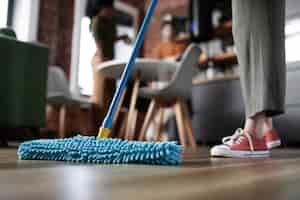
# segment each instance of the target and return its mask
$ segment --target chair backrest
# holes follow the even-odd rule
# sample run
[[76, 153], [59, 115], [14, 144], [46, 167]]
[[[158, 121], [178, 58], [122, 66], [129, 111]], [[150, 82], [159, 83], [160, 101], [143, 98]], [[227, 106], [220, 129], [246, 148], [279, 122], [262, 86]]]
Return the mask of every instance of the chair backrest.
[[169, 84], [170, 89], [176, 92], [177, 93], [181, 96], [189, 97], [192, 86], [192, 79], [195, 74], [196, 73], [198, 64], [199, 56], [201, 52], [200, 48], [195, 44], [192, 44], [188, 46], [188, 47], [185, 51], [180, 62], [178, 67], [170, 83]]
[[67, 79], [66, 79], [64, 71], [59, 67], [57, 66], [50, 66], [48, 70], [48, 89], [47, 91], [48, 97], [51, 96], [60, 95], [68, 97], [72, 96], [71, 95]]
[[16, 34], [14, 30], [9, 28], [0, 28], [0, 35], [5, 35], [3, 36], [10, 37], [16, 39], [17, 39], [17, 38]]

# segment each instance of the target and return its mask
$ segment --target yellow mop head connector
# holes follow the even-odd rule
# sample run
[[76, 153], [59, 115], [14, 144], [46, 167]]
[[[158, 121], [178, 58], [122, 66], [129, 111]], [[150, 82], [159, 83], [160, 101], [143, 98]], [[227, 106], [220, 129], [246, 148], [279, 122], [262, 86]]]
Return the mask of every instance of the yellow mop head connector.
[[100, 126], [98, 134], [97, 139], [106, 138], [108, 138], [111, 134], [111, 130], [107, 128], [101, 127]]

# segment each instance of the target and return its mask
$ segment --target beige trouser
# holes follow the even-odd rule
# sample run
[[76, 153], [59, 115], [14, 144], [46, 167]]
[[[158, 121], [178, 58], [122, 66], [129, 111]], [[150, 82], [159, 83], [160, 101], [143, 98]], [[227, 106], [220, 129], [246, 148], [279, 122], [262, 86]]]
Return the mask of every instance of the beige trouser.
[[265, 112], [267, 116], [271, 116], [283, 113], [284, 111], [285, 99], [286, 77], [285, 52], [285, 37], [284, 33], [285, 17], [285, 0], [232, 0], [233, 12], [233, 32], [241, 74], [241, 82], [246, 112], [246, 117], [252, 117], [261, 112]]

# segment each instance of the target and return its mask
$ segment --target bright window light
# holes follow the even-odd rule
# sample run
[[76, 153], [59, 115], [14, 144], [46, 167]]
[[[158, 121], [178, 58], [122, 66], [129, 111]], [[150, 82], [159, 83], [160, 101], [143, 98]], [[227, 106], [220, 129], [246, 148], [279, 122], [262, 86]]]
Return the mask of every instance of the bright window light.
[[294, 19], [296, 20], [292, 20], [286, 23], [285, 30], [285, 34], [288, 35], [299, 33], [300, 33], [300, 19]]
[[0, 27], [6, 27], [7, 23], [8, 7], [8, 1], [10, 0], [0, 0]]
[[293, 62], [300, 61], [299, 47], [300, 45], [300, 19], [296, 19], [286, 23], [285, 31], [286, 37], [285, 43], [286, 53], [286, 62]]
[[298, 35], [291, 36], [286, 38], [285, 47], [286, 45], [286, 61], [289, 62], [293, 62], [300, 61], [299, 46], [300, 48], [300, 34], [296, 34]]
[[[133, 49], [133, 44], [127, 44], [123, 41], [121, 40], [117, 42], [116, 41], [114, 49], [115, 51], [115, 58], [113, 59], [124, 60], [129, 60], [129, 58]], [[117, 31], [118, 35], [128, 35], [131, 39], [134, 38], [135, 35], [134, 30], [132, 27], [123, 26], [121, 25], [117, 25]]]
[[80, 93], [84, 95], [92, 95], [93, 91], [93, 78], [92, 71], [91, 60], [96, 51], [96, 45], [90, 31], [90, 19], [86, 17], [82, 19], [81, 23], [81, 27], [80, 48], [79, 69], [78, 85], [79, 84], [80, 89]]
[[[94, 41], [93, 37], [90, 31], [90, 18], [84, 17], [81, 22], [80, 50], [79, 65], [78, 82], [81, 94], [89, 96], [93, 94], [93, 76], [92, 71], [91, 60], [96, 51], [96, 45]], [[123, 41], [119, 41], [115, 43], [115, 59], [124, 60], [128, 60], [131, 52], [133, 48], [133, 44], [127, 44]], [[117, 25], [117, 35], [127, 35], [131, 38], [134, 38], [135, 35], [134, 28], [120, 25]]]

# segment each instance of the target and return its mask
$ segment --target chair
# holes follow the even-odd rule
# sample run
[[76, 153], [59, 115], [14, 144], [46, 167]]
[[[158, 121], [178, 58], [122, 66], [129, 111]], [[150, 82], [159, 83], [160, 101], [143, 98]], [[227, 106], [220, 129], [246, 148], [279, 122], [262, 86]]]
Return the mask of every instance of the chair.
[[0, 119], [0, 128], [30, 128], [34, 133], [36, 137], [38, 137], [39, 129], [45, 125], [46, 86], [48, 59], [48, 48], [42, 44], [29, 42], [24, 42], [17, 40], [16, 36], [13, 30], [6, 28], [0, 30], [0, 53], [1, 57], [0, 62], [1, 71], [0, 76], [1, 89], [0, 108], [1, 112]]
[[[64, 72], [60, 67], [56, 66], [50, 66], [48, 70], [48, 77], [47, 100], [47, 105], [51, 105], [47, 107], [47, 115], [52, 112], [53, 107], [52, 106], [56, 106], [59, 107], [59, 137], [64, 139], [67, 135], [66, 134], [66, 130], [67, 110], [68, 106], [73, 105], [77, 106], [79, 108], [81, 104], [86, 104], [88, 105], [89, 103], [80, 99], [73, 95], [72, 94], [69, 89], [69, 85], [64, 73]], [[46, 117], [49, 119], [50, 115]], [[79, 113], [79, 109], [75, 109], [78, 111]]]
[[[164, 118], [163, 117], [163, 109], [167, 107], [172, 107], [175, 112], [176, 120], [179, 131], [179, 135], [180, 141], [184, 148], [189, 146], [194, 149], [197, 147], [195, 138], [193, 134], [191, 120], [189, 116], [188, 109], [185, 100], [191, 97], [192, 80], [195, 70], [198, 65], [198, 58], [200, 54], [200, 50], [195, 44], [191, 44], [186, 50], [182, 58], [182, 61], [178, 63], [174, 63], [176, 66], [176, 70], [172, 78], [163, 88], [159, 89], [154, 89], [146, 87], [140, 88], [139, 94], [140, 96], [148, 98], [152, 100], [149, 107], [139, 136], [139, 140], [145, 140], [147, 130], [151, 122], [154, 118], [156, 113], [160, 113], [160, 119]], [[160, 140], [163, 129], [162, 123], [160, 123], [156, 136], [156, 140]], [[162, 69], [165, 66], [161, 66]]]

